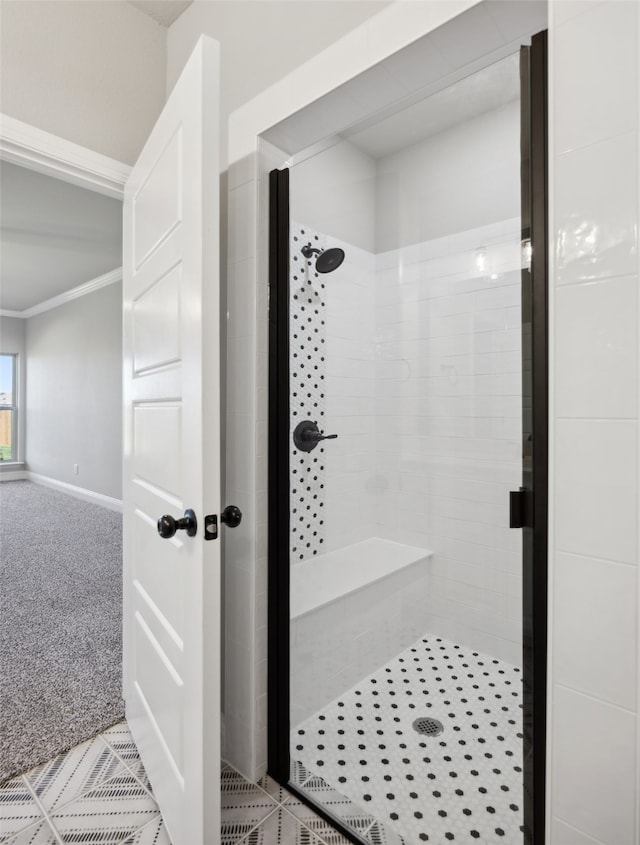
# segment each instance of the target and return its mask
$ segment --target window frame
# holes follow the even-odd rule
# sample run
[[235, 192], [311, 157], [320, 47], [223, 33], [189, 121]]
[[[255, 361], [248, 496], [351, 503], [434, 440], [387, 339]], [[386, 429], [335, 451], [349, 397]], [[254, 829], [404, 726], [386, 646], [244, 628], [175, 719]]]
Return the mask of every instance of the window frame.
[[12, 388], [11, 392], [12, 398], [12, 403], [0, 403], [0, 411], [11, 411], [11, 453], [9, 458], [4, 458], [0, 457], [0, 464], [19, 463], [18, 422], [19, 407], [18, 398], [18, 363], [19, 353], [1, 352], [0, 357], [5, 358], [12, 358]]

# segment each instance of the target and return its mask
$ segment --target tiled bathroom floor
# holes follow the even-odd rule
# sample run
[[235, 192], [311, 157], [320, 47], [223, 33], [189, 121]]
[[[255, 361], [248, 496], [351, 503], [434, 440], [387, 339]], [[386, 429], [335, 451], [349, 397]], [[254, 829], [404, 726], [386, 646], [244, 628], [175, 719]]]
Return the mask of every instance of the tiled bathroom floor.
[[[422, 842], [497, 845], [522, 843], [522, 749], [521, 674], [519, 668], [429, 634], [292, 731], [292, 754], [307, 781], [301, 788], [315, 794], [322, 804], [329, 795], [329, 806], [374, 845], [418, 845]], [[438, 736], [416, 733], [412, 723], [421, 717], [439, 720], [445, 729]]]
[[[0, 785], [0, 841], [6, 845], [60, 845], [64, 843], [81, 843], [85, 845], [172, 845], [131, 735], [124, 722], [51, 761]], [[223, 763], [221, 788], [222, 814], [221, 845], [348, 845], [347, 840], [266, 775], [258, 784], [250, 783], [231, 767]]]

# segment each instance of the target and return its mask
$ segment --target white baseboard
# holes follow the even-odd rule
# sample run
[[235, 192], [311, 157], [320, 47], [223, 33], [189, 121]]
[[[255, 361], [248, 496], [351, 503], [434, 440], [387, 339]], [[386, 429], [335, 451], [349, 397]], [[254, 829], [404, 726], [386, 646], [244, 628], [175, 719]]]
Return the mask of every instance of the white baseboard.
[[23, 470], [15, 470], [13, 471], [4, 471], [0, 472], [0, 482], [6, 481], [23, 480], [27, 477], [27, 472]]
[[32, 472], [26, 471], [21, 475], [26, 479], [50, 488], [59, 490], [77, 498], [91, 503], [100, 505], [114, 511], [122, 513], [123, 509], [123, 504], [121, 500], [64, 482]]

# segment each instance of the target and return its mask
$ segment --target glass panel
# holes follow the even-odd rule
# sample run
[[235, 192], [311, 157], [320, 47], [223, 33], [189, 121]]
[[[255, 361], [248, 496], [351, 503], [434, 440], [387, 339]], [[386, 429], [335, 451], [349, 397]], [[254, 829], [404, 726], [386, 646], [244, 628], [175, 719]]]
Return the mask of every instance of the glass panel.
[[13, 459], [13, 439], [12, 435], [13, 425], [13, 411], [9, 410], [0, 410], [0, 460], [4, 461]]
[[522, 472], [521, 254], [519, 68], [516, 54], [363, 130], [351, 130], [319, 153], [299, 156], [291, 171], [290, 291], [291, 445], [291, 781], [365, 841], [375, 843], [466, 842], [522, 842], [521, 593], [521, 533], [508, 528], [509, 490], [520, 487]]
[[0, 405], [13, 405], [14, 401], [14, 383], [15, 355], [2, 354], [0, 357]]
[[14, 460], [14, 410], [9, 406], [13, 406], [15, 402], [15, 384], [16, 356], [12, 354], [1, 354], [0, 359], [0, 461]]

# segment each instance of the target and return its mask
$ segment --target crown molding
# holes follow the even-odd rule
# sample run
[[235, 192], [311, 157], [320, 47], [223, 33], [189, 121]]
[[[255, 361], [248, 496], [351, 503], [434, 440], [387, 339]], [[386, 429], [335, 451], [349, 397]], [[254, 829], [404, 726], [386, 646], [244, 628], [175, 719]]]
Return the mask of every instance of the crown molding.
[[131, 171], [128, 165], [4, 114], [0, 113], [0, 159], [62, 180], [81, 187], [121, 200], [124, 195], [124, 185]]
[[52, 309], [122, 280], [122, 269], [121, 267], [73, 288], [63, 293], [22, 311], [0, 310], [0, 316], [26, 319]]

